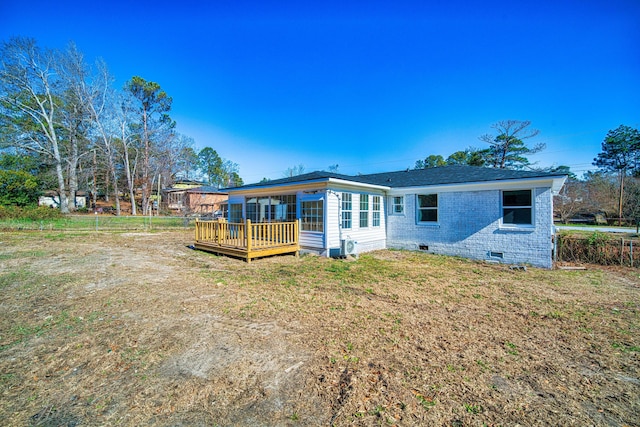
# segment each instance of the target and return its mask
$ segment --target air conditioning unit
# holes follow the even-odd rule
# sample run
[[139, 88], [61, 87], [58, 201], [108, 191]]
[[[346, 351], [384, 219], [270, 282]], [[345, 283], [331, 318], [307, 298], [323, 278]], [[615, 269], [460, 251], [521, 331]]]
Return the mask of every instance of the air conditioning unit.
[[343, 256], [352, 255], [357, 255], [356, 246], [356, 241], [350, 239], [346, 239], [341, 241], [341, 251]]

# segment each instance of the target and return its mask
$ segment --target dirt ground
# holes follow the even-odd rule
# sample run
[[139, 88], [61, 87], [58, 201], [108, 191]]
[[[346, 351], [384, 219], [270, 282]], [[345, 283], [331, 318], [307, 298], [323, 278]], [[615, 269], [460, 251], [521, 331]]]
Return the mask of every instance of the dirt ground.
[[0, 417], [3, 425], [34, 426], [152, 425], [157, 426], [337, 426], [358, 425], [511, 426], [515, 425], [640, 426], [640, 273], [637, 269], [515, 270], [505, 266], [404, 251], [380, 251], [349, 260], [285, 256], [257, 260], [251, 263], [192, 250], [192, 235], [187, 231], [151, 233], [5, 233], [0, 236]]

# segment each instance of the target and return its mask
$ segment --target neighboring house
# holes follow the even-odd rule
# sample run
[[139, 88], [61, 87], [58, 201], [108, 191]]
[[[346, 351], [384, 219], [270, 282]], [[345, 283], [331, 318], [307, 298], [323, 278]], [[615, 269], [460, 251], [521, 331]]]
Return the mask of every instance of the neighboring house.
[[326, 256], [358, 253], [387, 248], [400, 248], [515, 264], [527, 264], [547, 268], [552, 267], [553, 197], [562, 186], [567, 176], [550, 173], [508, 170], [465, 166], [448, 166], [435, 168], [353, 176], [324, 172], [318, 172], [226, 189], [229, 193], [228, 222], [267, 222], [300, 220], [300, 244], [302, 249]]
[[[60, 208], [60, 200], [59, 193], [54, 191], [46, 191], [43, 195], [39, 197], [38, 204], [40, 206], [46, 206], [54, 208]], [[82, 191], [77, 191], [75, 199], [75, 207], [79, 209], [87, 207], [87, 194]]]
[[226, 206], [227, 197], [227, 193], [211, 186], [200, 186], [193, 188], [174, 188], [165, 190], [168, 209], [175, 213], [186, 214], [214, 215], [223, 215], [223, 210]]

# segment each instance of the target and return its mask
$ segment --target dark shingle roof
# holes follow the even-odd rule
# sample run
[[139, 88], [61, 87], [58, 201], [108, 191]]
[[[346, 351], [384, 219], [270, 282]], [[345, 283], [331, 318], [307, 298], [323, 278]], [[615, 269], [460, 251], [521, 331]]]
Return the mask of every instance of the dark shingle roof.
[[345, 175], [330, 172], [320, 171], [238, 187], [236, 188], [247, 188], [264, 187], [314, 181], [327, 181], [331, 178], [360, 183], [396, 188], [480, 182], [547, 177], [560, 177], [564, 174], [533, 171], [523, 171], [470, 166], [444, 166], [435, 168], [421, 169], [410, 169], [403, 171], [390, 172], [355, 176]]
[[271, 180], [242, 186], [234, 188], [235, 189], [249, 187], [263, 187], [293, 183], [298, 183], [312, 181], [322, 181], [331, 178], [353, 181], [355, 177], [346, 175], [323, 171], [315, 171], [309, 173], [278, 179]]
[[390, 187], [410, 187], [432, 185], [454, 184], [531, 178], [561, 176], [562, 174], [533, 171], [527, 171], [513, 170], [468, 166], [444, 166], [434, 168], [420, 169], [374, 174], [360, 176], [366, 183], [389, 186]]
[[218, 193], [222, 194], [226, 194], [226, 192], [225, 191], [214, 186], [200, 186], [198, 187], [190, 188], [186, 190], [186, 192], [191, 193], [199, 193], [214, 194]]

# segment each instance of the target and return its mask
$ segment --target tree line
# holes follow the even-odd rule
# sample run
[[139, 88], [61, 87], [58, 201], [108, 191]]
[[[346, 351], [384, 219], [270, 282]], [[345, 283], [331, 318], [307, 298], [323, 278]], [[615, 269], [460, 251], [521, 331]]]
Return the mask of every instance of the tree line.
[[529, 147], [525, 141], [538, 135], [539, 131], [530, 128], [531, 121], [505, 120], [492, 125], [494, 133], [482, 135], [478, 138], [489, 145], [486, 149], [472, 147], [452, 153], [446, 159], [441, 155], [430, 155], [422, 159], [417, 160], [414, 167], [418, 169], [452, 165], [466, 165], [507, 169], [528, 169], [565, 174], [569, 177], [554, 203], [555, 214], [565, 223], [581, 215], [596, 216], [603, 219], [615, 218], [620, 225], [624, 221], [635, 223], [637, 228], [640, 223], [640, 133], [637, 129], [624, 125], [608, 132], [602, 143], [602, 151], [593, 159], [593, 165], [598, 167], [597, 171], [587, 172], [581, 180], [564, 165], [545, 168], [540, 168], [530, 162], [527, 156], [543, 151], [546, 145], [539, 143]]
[[0, 188], [0, 203], [20, 205], [32, 203], [39, 190], [55, 189], [59, 198], [60, 211], [65, 214], [75, 209], [76, 193], [81, 190], [89, 191], [94, 205], [100, 193], [108, 202], [112, 197], [117, 215], [121, 213], [121, 200], [131, 201], [131, 214], [148, 214], [152, 206], [154, 189], [171, 186], [178, 179], [204, 178], [218, 188], [242, 184], [237, 164], [222, 158], [210, 146], [195, 152], [193, 139], [176, 131], [176, 123], [170, 116], [173, 99], [156, 83], [135, 75], [120, 89], [114, 88], [114, 79], [103, 60], [88, 64], [73, 42], [64, 50], [42, 49], [34, 39], [18, 37], [3, 42], [0, 48]]
[[586, 173], [583, 180], [569, 179], [565, 185], [556, 201], [557, 211], [564, 222], [570, 220], [574, 215], [589, 211], [603, 214], [605, 218], [610, 217], [616, 218], [619, 225], [624, 221], [636, 223], [636, 233], [640, 227], [640, 133], [637, 129], [621, 124], [619, 127], [608, 132], [601, 145], [601, 151], [594, 159], [592, 164], [598, 167], [598, 171]]
[[526, 140], [539, 135], [539, 130], [529, 128], [531, 121], [505, 120], [496, 123], [491, 126], [496, 135], [484, 134], [478, 138], [489, 145], [487, 148], [480, 148], [470, 147], [464, 150], [454, 152], [445, 159], [442, 155], [430, 155], [423, 159], [417, 160], [414, 167], [419, 169], [450, 165], [465, 165], [491, 167], [505, 169], [524, 169], [531, 165], [527, 156], [537, 153], [545, 149], [545, 144], [539, 142], [532, 147], [527, 147]]

